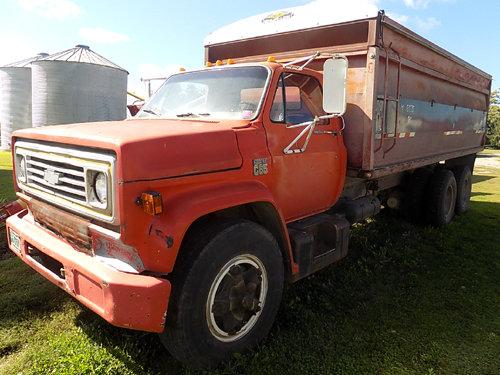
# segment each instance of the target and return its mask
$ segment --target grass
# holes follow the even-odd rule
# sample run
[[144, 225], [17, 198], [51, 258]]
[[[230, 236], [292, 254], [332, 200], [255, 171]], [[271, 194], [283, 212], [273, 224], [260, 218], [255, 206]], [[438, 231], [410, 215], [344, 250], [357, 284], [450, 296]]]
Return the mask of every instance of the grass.
[[[261, 346], [248, 353], [236, 356], [214, 373], [223, 374], [261, 373], [270, 374], [294, 373], [321, 374], [329, 373], [352, 374], [497, 374], [500, 364], [500, 170], [489, 165], [475, 170], [471, 210], [444, 229], [437, 229], [413, 226], [386, 214], [354, 228], [350, 241], [350, 254], [345, 260], [287, 288], [279, 315], [270, 335]], [[15, 257], [0, 261], [0, 374], [88, 374], [127, 374], [190, 373], [164, 351], [156, 335], [130, 331], [112, 327], [32, 271]], [[2, 195], [12, 194], [2, 188]]]
[[4, 201], [9, 201], [15, 199], [15, 195], [12, 186], [12, 161], [10, 152], [4, 151], [0, 151], [0, 204]]
[[[4, 203], [9, 202], [15, 199], [15, 194], [13, 189], [12, 176], [12, 161], [10, 152], [4, 151], [0, 151], [0, 206]], [[4, 255], [6, 244], [6, 239], [4, 227], [0, 226], [0, 261]]]

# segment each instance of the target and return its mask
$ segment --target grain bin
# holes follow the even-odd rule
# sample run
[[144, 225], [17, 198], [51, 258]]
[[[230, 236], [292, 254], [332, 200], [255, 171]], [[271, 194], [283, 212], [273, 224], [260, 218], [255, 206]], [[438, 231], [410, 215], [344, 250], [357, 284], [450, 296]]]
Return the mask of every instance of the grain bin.
[[49, 125], [96, 121], [121, 120], [126, 118], [126, 104], [127, 78], [128, 72], [90, 49], [88, 46], [78, 45], [76, 47], [54, 54], [32, 63], [32, 113], [33, 127]]
[[0, 67], [0, 149], [10, 149], [11, 135], [13, 131], [33, 126], [32, 125], [32, 103], [31, 74], [30, 63], [37, 60], [49, 56], [45, 53], [41, 53], [36, 56]]

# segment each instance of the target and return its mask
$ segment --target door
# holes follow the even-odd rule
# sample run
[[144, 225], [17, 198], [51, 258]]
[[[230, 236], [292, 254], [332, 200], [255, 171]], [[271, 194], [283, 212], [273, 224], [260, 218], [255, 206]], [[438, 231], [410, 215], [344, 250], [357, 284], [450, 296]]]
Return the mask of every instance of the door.
[[339, 130], [340, 122], [336, 119], [319, 121], [307, 142], [308, 131], [294, 143], [294, 141], [306, 126], [292, 127], [299, 124], [313, 120], [317, 116], [325, 115], [322, 109], [322, 89], [318, 80], [313, 76], [292, 71], [284, 71], [280, 76], [278, 83], [273, 87], [274, 97], [268, 113], [264, 117], [264, 124], [268, 140], [268, 147], [272, 158], [273, 192], [287, 221], [292, 220], [325, 210], [333, 205], [339, 197], [345, 174], [345, 150]]

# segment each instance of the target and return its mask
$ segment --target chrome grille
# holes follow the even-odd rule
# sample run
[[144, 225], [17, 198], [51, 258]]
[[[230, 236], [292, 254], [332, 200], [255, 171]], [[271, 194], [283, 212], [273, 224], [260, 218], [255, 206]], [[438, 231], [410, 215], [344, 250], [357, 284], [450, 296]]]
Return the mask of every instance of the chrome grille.
[[[110, 222], [115, 222], [114, 205], [114, 181], [113, 183], [115, 157], [109, 153], [79, 150], [67, 145], [49, 145], [29, 140], [20, 140], [15, 143], [16, 170], [21, 167], [17, 165], [17, 160], [23, 160], [25, 165], [23, 178], [17, 177], [17, 182], [20, 188], [25, 192], [67, 209], [92, 217], [98, 218]], [[97, 172], [102, 172], [107, 176], [108, 184], [108, 199], [103, 202], [96, 202], [92, 186], [94, 177]]]
[[36, 157], [28, 154], [26, 158], [27, 184], [32, 185], [40, 189], [66, 198], [72, 200], [83, 202], [87, 202], [87, 186], [85, 172], [83, 167]]

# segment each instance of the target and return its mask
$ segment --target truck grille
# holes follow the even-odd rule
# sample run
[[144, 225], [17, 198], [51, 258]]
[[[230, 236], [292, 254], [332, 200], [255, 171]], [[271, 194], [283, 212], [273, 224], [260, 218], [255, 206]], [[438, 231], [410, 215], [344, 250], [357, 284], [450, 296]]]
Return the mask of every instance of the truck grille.
[[54, 161], [29, 155], [26, 155], [27, 184], [37, 188], [68, 199], [86, 203], [87, 197], [87, 192], [84, 168], [61, 162]]
[[[109, 153], [80, 150], [68, 145], [50, 145], [28, 140], [19, 140], [15, 144], [16, 173], [18, 186], [25, 192], [66, 209], [109, 222], [115, 222], [113, 198], [114, 188], [113, 182], [115, 157]], [[104, 202], [97, 201], [93, 186], [94, 179], [97, 173], [104, 173], [108, 180], [107, 198]], [[18, 172], [23, 170], [21, 160], [24, 165], [24, 173], [20, 178]]]

